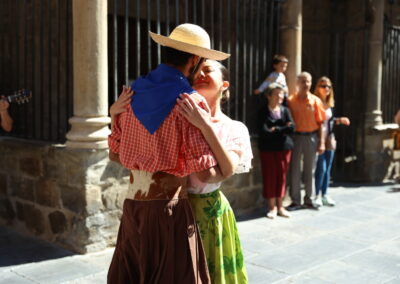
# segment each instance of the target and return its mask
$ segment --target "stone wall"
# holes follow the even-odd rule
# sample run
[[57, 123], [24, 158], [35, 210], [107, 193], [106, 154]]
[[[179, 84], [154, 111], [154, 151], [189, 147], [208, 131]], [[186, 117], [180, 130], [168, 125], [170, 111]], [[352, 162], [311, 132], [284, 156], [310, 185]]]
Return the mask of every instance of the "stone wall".
[[58, 244], [66, 248], [82, 253], [99, 250], [113, 244], [117, 231], [123, 197], [123, 192], [117, 189], [126, 187], [127, 182], [126, 171], [114, 163], [108, 161], [108, 152], [104, 150], [72, 150], [63, 146], [58, 146], [7, 139], [0, 141], [0, 155], [2, 159], [0, 166], [0, 224], [4, 224], [23, 233], [27, 233]]
[[[2, 159], [0, 165], [0, 225], [6, 225], [16, 230], [57, 244], [71, 250], [81, 253], [85, 253], [100, 250], [115, 244], [122, 206], [128, 182], [128, 171], [108, 159], [108, 150], [81, 150], [67, 148], [63, 145], [52, 145], [15, 139], [0, 139], [0, 155]], [[231, 203], [237, 215], [246, 214], [261, 207], [263, 202], [260, 192], [261, 180], [257, 154], [254, 163], [255, 167], [251, 173], [234, 176], [224, 183], [223, 189]]]
[[385, 180], [399, 179], [400, 154], [398, 149], [394, 149], [394, 134], [398, 129], [398, 124], [384, 124], [367, 130], [366, 139], [368, 142], [370, 150], [365, 152], [364, 158], [359, 162], [363, 164], [359, 166], [363, 169], [363, 181], [374, 182], [381, 182]]

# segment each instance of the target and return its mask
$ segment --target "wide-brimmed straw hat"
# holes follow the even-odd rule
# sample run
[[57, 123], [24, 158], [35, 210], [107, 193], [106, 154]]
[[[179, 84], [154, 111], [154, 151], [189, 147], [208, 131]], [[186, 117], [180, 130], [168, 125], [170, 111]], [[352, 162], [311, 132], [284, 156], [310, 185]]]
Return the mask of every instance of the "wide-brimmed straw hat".
[[210, 38], [208, 34], [204, 29], [197, 25], [186, 23], [178, 26], [172, 31], [168, 37], [154, 33], [149, 31], [151, 38], [160, 45], [165, 46], [209, 59], [218, 60], [222, 60], [226, 59], [231, 55], [226, 53], [219, 51], [211, 49]]

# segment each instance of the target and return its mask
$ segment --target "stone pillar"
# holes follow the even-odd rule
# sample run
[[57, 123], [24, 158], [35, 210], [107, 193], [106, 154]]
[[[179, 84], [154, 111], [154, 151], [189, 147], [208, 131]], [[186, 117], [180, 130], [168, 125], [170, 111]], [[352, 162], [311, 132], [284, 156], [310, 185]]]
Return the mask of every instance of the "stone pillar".
[[383, 45], [384, 23], [384, 11], [385, 1], [379, 0], [370, 0], [369, 2], [371, 14], [371, 24], [369, 32], [369, 48], [368, 69], [367, 104], [365, 126], [369, 128], [382, 124], [381, 99], [382, 68], [382, 55]]
[[71, 125], [71, 129], [67, 134], [67, 147], [74, 148], [81, 148], [98, 149], [107, 148], [107, 137], [110, 132], [108, 126], [110, 119], [108, 116], [108, 93], [107, 48], [107, 1], [99, 0], [73, 0], [73, 66], [74, 88], [74, 104], [73, 109], [74, 115], [69, 121]]
[[296, 92], [296, 77], [301, 71], [302, 36], [302, 0], [288, 0], [283, 3], [282, 7], [281, 32], [281, 38], [282, 54], [289, 58], [289, 62], [288, 67], [286, 73], [287, 82], [289, 90], [289, 94]]
[[382, 181], [386, 174], [390, 161], [390, 151], [388, 147], [384, 146], [384, 141], [390, 139], [390, 130], [386, 126], [382, 124], [381, 99], [382, 69], [382, 54], [383, 44], [384, 22], [384, 1], [380, 0], [369, 0], [367, 3], [367, 10], [369, 29], [369, 43], [367, 88], [365, 117], [364, 128], [365, 128], [363, 140], [364, 140], [363, 156], [358, 166], [361, 173], [361, 179], [368, 182], [378, 182]]

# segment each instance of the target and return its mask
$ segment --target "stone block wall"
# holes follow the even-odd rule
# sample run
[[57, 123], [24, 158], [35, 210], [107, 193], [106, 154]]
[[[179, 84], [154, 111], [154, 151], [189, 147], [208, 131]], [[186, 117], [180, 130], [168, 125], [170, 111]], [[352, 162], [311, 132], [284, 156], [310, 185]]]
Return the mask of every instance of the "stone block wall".
[[0, 141], [0, 155], [2, 159], [0, 165], [0, 224], [8, 226], [18, 231], [36, 236], [77, 252], [84, 253], [103, 249], [114, 243], [122, 208], [123, 193], [119, 188], [125, 188], [127, 184], [127, 171], [116, 164], [108, 161], [108, 152], [104, 150], [78, 150], [66, 148], [62, 145], [58, 146], [9, 139]]
[[[384, 180], [389, 180], [398, 178], [399, 159], [398, 152], [394, 148], [394, 134], [398, 129], [397, 124], [384, 124], [367, 130], [366, 137], [367, 144], [364, 151], [363, 159], [358, 163], [360, 163], [359, 167], [363, 169], [360, 179], [363, 181], [372, 182], [381, 182]], [[368, 164], [368, 167], [364, 166]]]
[[[67, 148], [63, 145], [52, 145], [15, 139], [0, 139], [0, 146], [0, 225], [5, 225], [20, 232], [38, 237], [79, 253], [98, 251], [115, 244], [124, 197], [128, 186], [128, 171], [108, 159], [108, 150], [80, 150]], [[247, 214], [263, 205], [261, 193], [261, 178], [259, 169], [258, 152], [255, 152], [254, 168], [251, 173], [234, 176], [224, 183], [223, 189], [237, 215]]]

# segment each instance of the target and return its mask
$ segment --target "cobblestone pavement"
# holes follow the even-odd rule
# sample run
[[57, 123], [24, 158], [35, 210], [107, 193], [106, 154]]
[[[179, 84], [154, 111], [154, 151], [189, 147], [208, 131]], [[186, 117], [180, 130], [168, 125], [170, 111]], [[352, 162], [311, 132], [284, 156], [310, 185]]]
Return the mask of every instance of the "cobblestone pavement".
[[[400, 185], [389, 185], [367, 186], [350, 185], [345, 187], [332, 187], [331, 196], [339, 203], [334, 207], [325, 207], [317, 211], [304, 209], [294, 212], [291, 219], [280, 218], [270, 220], [264, 217], [264, 212], [238, 220], [238, 225], [245, 257], [250, 283], [376, 283], [400, 283]], [[0, 226], [0, 283], [49, 283], [105, 283], [108, 266], [114, 249], [84, 255], [75, 255], [68, 251], [55, 247], [48, 243], [28, 238]]]

